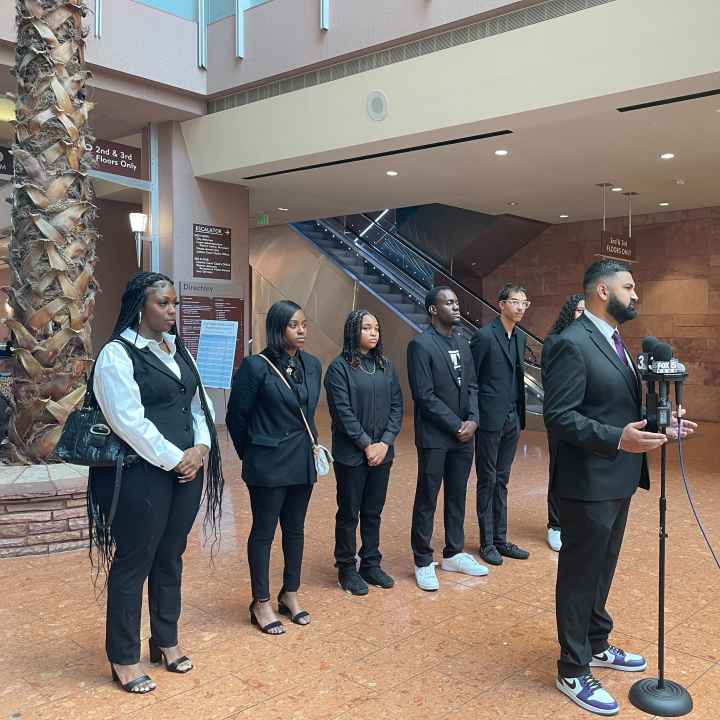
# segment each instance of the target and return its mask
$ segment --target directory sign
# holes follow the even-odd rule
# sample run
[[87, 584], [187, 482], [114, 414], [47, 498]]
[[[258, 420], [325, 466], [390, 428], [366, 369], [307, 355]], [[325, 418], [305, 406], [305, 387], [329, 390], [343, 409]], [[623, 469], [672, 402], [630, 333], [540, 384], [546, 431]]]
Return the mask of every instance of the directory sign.
[[225, 389], [230, 389], [232, 380], [238, 335], [239, 322], [229, 320], [205, 320], [201, 321], [197, 353], [197, 365], [203, 385], [208, 388]]

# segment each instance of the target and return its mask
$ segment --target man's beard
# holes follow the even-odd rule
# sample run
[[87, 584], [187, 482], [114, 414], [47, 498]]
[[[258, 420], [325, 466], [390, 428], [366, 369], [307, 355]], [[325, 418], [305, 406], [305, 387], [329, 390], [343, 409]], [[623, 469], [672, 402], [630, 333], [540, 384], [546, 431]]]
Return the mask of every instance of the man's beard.
[[607, 312], [620, 324], [633, 319], [637, 316], [638, 312], [633, 301], [628, 306], [624, 305], [611, 291], [607, 308]]

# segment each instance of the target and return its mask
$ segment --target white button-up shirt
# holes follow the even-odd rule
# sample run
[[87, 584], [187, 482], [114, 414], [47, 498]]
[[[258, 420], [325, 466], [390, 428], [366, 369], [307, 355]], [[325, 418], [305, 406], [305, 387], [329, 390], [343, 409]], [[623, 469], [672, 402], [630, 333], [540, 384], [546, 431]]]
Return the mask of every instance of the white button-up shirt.
[[[153, 422], [146, 418], [139, 388], [134, 378], [132, 361], [126, 349], [118, 342], [109, 342], [100, 352], [96, 361], [93, 387], [98, 404], [112, 430], [146, 461], [165, 470], [173, 470], [182, 459], [183, 451], [164, 437]], [[145, 338], [128, 328], [120, 336], [140, 349], [147, 347], [177, 378], [181, 379], [181, 371], [175, 358], [176, 348], [174, 335], [163, 333], [163, 338], [170, 352], [164, 352], [157, 341]], [[210, 434], [200, 401], [200, 386], [191, 401], [195, 445], [211, 446]], [[206, 393], [207, 403], [214, 420], [214, 412], [212, 402]]]

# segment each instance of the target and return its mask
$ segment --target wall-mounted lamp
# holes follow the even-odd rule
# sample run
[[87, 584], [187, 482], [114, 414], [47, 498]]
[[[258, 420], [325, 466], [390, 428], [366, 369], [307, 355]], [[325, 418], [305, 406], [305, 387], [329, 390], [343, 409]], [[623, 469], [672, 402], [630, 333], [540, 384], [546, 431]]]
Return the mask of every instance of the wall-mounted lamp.
[[143, 236], [147, 227], [148, 218], [146, 214], [142, 213], [129, 213], [129, 220], [131, 229], [135, 238], [138, 268], [142, 270], [142, 248]]

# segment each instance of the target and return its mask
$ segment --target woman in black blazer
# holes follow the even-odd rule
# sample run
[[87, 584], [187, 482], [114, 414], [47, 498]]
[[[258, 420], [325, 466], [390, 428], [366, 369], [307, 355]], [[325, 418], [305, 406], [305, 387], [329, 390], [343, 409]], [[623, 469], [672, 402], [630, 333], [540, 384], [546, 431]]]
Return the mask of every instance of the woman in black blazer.
[[285, 631], [270, 605], [269, 570], [271, 548], [278, 520], [282, 530], [282, 544], [285, 564], [283, 586], [278, 596], [278, 612], [289, 616], [295, 624], [305, 625], [310, 622], [309, 614], [300, 608], [298, 598], [303, 550], [305, 518], [316, 474], [311, 440], [302, 417], [303, 412], [316, 438], [317, 434], [314, 417], [320, 391], [321, 365], [317, 358], [303, 351], [307, 331], [305, 314], [296, 303], [283, 300], [271, 306], [266, 318], [267, 346], [261, 353], [244, 359], [234, 378], [227, 413], [227, 426], [242, 464], [242, 476], [248, 487], [254, 524], [248, 539], [248, 553], [253, 599], [250, 609], [251, 621], [265, 633], [277, 635]]
[[[335, 532], [335, 556], [339, 585], [352, 595], [367, 595], [369, 584], [384, 588], [391, 588], [395, 581], [379, 567], [382, 558], [379, 548], [380, 520], [386, 497], [390, 470], [394, 456], [393, 444], [401, 426], [403, 411], [403, 399], [396, 372], [388, 359], [383, 356], [380, 328], [377, 318], [364, 309], [350, 312], [345, 324], [343, 352], [329, 366], [324, 380], [332, 423], [332, 448], [337, 486], [337, 510]], [[360, 572], [355, 568], [356, 530], [359, 518], [361, 535]]]
[[[548, 509], [547, 542], [551, 549], [559, 552], [562, 544], [558, 500], [551, 483], [557, 450], [558, 440], [548, 433], [549, 467], [549, 477], [547, 501]], [[585, 307], [585, 299], [582, 292], [569, 297], [562, 307], [557, 319], [544, 340], [542, 352], [541, 367], [544, 368], [546, 360], [549, 356], [550, 350], [562, 331], [583, 314]]]

